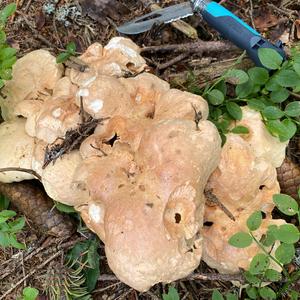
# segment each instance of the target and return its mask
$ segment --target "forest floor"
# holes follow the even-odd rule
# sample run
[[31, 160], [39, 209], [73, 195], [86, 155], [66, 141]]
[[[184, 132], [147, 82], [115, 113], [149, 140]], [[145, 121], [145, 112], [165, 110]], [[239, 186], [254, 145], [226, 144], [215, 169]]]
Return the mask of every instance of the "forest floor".
[[[17, 0], [17, 11], [7, 26], [8, 43], [18, 50], [19, 58], [35, 49], [47, 49], [56, 55], [64, 50], [68, 42], [75, 41], [76, 49], [79, 55], [93, 42], [99, 42], [105, 45], [112, 37], [119, 36], [116, 26], [149, 12], [149, 1], [118, 0], [57, 0]], [[153, 73], [168, 81], [175, 86], [184, 89], [190, 70], [196, 75], [197, 85], [202, 86], [218, 77], [242, 52], [230, 44], [224, 52], [224, 44], [213, 44], [212, 48], [206, 47], [207, 43], [222, 40], [220, 36], [197, 16], [186, 18], [186, 22], [196, 29], [198, 37], [191, 38], [169, 25], [159, 26], [146, 33], [130, 37], [142, 48], [156, 46], [153, 51], [144, 51], [144, 55]], [[0, 299], [17, 299], [24, 287], [29, 286], [39, 289], [40, 293], [39, 299], [50, 299], [44, 294], [46, 277], [52, 269], [62, 270], [65, 254], [78, 242], [86, 239], [86, 235], [79, 231], [64, 241], [39, 232], [28, 219], [26, 226], [18, 238], [27, 244], [27, 250], [0, 249]], [[221, 0], [222, 4], [272, 41], [281, 39], [288, 47], [300, 39], [300, 0]], [[120, 282], [115, 278], [107, 265], [103, 245], [100, 245], [100, 276], [96, 287], [91, 294], [93, 299], [119, 300], [124, 299], [161, 299], [161, 295], [167, 292], [167, 285], [159, 284], [146, 293], [140, 293]], [[211, 299], [212, 289], [217, 288], [221, 291], [238, 291], [229, 281], [219, 279], [214, 271], [202, 263], [194, 274], [202, 274], [200, 279], [187, 278], [174, 283], [182, 299]], [[175, 48], [184, 43], [191, 45], [178, 52], [172, 51], [163, 51], [165, 45], [176, 45]], [[163, 7], [182, 2], [182, 1], [161, 0], [154, 2]], [[0, 9], [13, 1], [1, 0]]]

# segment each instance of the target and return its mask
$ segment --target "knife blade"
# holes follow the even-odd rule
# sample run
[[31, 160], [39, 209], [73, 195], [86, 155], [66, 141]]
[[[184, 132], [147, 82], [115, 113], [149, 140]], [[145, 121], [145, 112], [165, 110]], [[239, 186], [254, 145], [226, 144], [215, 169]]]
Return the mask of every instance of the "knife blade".
[[142, 16], [117, 28], [117, 31], [121, 33], [130, 35], [133, 34], [137, 34], [145, 32], [151, 29], [154, 24], [170, 23], [189, 16], [194, 15], [194, 11], [193, 10], [190, 2], [186, 2], [184, 3], [175, 5], [154, 11], [148, 14]]

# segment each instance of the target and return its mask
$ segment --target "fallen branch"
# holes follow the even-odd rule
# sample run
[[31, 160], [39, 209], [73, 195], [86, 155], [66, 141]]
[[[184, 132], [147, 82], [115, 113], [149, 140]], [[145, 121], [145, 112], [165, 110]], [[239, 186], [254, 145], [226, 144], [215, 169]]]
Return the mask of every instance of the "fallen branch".
[[2, 168], [0, 169], [0, 173], [11, 172], [22, 172], [30, 174], [37, 178], [37, 179], [41, 181], [42, 178], [41, 177], [38, 173], [33, 170], [24, 168], [14, 167], [10, 167], [6, 168]]
[[192, 274], [189, 276], [185, 278], [181, 279], [182, 280], [193, 280], [212, 281], [222, 281], [226, 282], [231, 281], [239, 281], [240, 283], [244, 283], [245, 281], [244, 277], [242, 273], [234, 274], [229, 274], [211, 273], [195, 273], [197, 274]]
[[204, 41], [200, 40], [200, 41], [189, 43], [177, 44], [165, 45], [153, 46], [145, 47], [141, 49], [141, 53], [145, 53], [168, 52], [190, 52], [188, 53], [195, 52], [206, 52], [211, 51], [209, 52], [230, 51], [238, 51], [239, 49], [231, 43], [230, 42], [222, 41]]

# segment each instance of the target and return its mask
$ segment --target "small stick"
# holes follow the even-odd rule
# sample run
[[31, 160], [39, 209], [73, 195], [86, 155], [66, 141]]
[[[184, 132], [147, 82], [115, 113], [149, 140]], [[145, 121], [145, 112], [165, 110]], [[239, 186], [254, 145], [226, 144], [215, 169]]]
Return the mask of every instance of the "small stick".
[[235, 217], [233, 215], [220, 201], [214, 193], [213, 195], [212, 189], [208, 189], [210, 190], [205, 190], [204, 193], [205, 197], [206, 197], [208, 202], [215, 204], [232, 220], [235, 221]]
[[213, 281], [218, 281], [216, 280], [223, 281], [238, 281], [242, 283], [246, 281], [245, 280], [242, 273], [234, 274], [230, 274], [210, 273], [195, 273], [197, 274], [192, 274], [180, 280], [194, 280]]
[[103, 274], [98, 277], [98, 281], [119, 281], [119, 279], [114, 275], [107, 274]]
[[189, 43], [177, 44], [165, 45], [153, 46], [145, 47], [141, 49], [141, 53], [145, 53], [148, 52], [152, 53], [168, 51], [179, 52], [198, 52], [196, 51], [203, 52], [212, 51], [216, 52], [221, 51], [225, 51], [238, 50], [238, 48], [232, 44], [228, 42], [220, 41], [204, 41], [200, 40], [200, 41]]
[[160, 70], [161, 70], [165, 69], [184, 59], [188, 56], [189, 56], [189, 53], [183, 53], [179, 55], [165, 63], [161, 64], [160, 64], [156, 67]]
[[8, 172], [10, 171], [19, 172], [23, 172], [31, 174], [37, 178], [37, 179], [41, 181], [42, 179], [40, 175], [35, 171], [30, 169], [14, 167], [10, 167], [6, 168], [0, 168], [0, 173]]

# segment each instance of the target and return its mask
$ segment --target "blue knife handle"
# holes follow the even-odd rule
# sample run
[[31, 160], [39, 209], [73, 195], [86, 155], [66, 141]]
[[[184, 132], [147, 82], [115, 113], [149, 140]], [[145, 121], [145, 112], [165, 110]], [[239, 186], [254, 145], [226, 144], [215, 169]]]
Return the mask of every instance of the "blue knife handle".
[[215, 29], [224, 37], [229, 40], [233, 43], [238, 47], [246, 51], [248, 55], [254, 62], [258, 66], [262, 66], [258, 56], [258, 48], [271, 48], [275, 50], [285, 59], [286, 57], [281, 42], [273, 44], [264, 38], [256, 31], [251, 27], [228, 10], [219, 4], [215, 2], [209, 2], [204, 8], [201, 12], [202, 17], [209, 25]]

